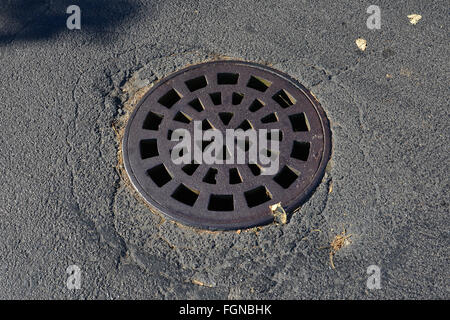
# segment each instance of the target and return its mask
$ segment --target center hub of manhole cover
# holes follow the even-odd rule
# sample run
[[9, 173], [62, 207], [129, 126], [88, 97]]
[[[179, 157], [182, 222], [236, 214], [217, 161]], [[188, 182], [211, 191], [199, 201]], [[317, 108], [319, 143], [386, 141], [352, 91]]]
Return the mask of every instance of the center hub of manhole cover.
[[241, 229], [269, 223], [275, 218], [268, 207], [279, 202], [287, 212], [292, 212], [310, 195], [322, 178], [330, 153], [330, 133], [328, 121], [319, 103], [302, 85], [287, 75], [265, 66], [239, 61], [216, 61], [188, 67], [162, 80], [149, 91], [135, 109], [129, 120], [124, 137], [123, 149], [125, 168], [134, 186], [148, 203], [157, 211], [187, 225], [208, 229]]

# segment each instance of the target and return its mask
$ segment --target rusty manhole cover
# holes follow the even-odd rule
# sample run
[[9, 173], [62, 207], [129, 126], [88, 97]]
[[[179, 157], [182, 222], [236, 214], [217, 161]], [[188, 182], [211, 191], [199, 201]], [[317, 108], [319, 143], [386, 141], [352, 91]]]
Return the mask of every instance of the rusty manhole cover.
[[[286, 74], [262, 65], [238, 61], [215, 61], [192, 66], [175, 73], [162, 80], [149, 91], [135, 109], [129, 120], [124, 137], [123, 149], [125, 168], [134, 186], [148, 203], [157, 211], [184, 224], [200, 228], [221, 230], [247, 228], [272, 222], [274, 218], [268, 206], [280, 202], [287, 212], [291, 212], [307, 199], [321, 180], [330, 155], [331, 143], [329, 124], [324, 112], [314, 97], [300, 84]], [[196, 129], [203, 133], [214, 128], [225, 135], [227, 129], [238, 129], [263, 132], [268, 140], [268, 146], [264, 152], [277, 164], [275, 173], [267, 174], [266, 167], [257, 163], [232, 161], [242, 149], [247, 156], [251, 150], [252, 143], [249, 139], [232, 151], [224, 144], [222, 154], [211, 153], [224, 161], [210, 164], [200, 161], [193, 156], [191, 161], [178, 164], [173, 159], [194, 153], [196, 142], [192, 142], [191, 149], [177, 150], [175, 157], [173, 151], [182, 138], [174, 139], [174, 132], [181, 127], [194, 137]], [[196, 150], [209, 151], [210, 139], [202, 138]], [[278, 149], [274, 151], [269, 148], [278, 141]], [[265, 131], [260, 129], [279, 130], [278, 137], [274, 131]]]

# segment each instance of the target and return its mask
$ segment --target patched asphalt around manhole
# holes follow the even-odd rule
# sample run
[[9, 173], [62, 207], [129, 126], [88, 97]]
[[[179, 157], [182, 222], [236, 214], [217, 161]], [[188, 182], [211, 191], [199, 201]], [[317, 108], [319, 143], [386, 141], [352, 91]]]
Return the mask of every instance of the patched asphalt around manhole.
[[[125, 168], [133, 185], [152, 208], [170, 218], [187, 225], [204, 229], [217, 230], [243, 229], [271, 223], [274, 217], [268, 206], [280, 202], [288, 214], [299, 207], [311, 194], [322, 179], [331, 151], [331, 136], [328, 119], [318, 101], [298, 82], [286, 74], [263, 65], [239, 61], [214, 61], [188, 67], [163, 79], [148, 92], [133, 111], [126, 128], [123, 143], [123, 151]], [[194, 136], [194, 124], [199, 124], [204, 131], [213, 128], [225, 133], [226, 129], [279, 130], [278, 170], [274, 174], [262, 175], [264, 167], [258, 164], [249, 164], [247, 159], [245, 164], [209, 164], [193, 161], [188, 164], [176, 164], [172, 161], [171, 152], [179, 141], [171, 141], [173, 132], [179, 128], [184, 128]], [[222, 157], [230, 159], [236, 153], [225, 148]], [[208, 142], [203, 140], [200, 147], [206, 152]]]

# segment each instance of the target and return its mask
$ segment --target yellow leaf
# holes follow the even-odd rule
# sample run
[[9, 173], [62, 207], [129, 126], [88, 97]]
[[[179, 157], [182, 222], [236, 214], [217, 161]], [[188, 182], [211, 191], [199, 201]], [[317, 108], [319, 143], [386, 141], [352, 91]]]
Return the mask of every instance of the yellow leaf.
[[365, 51], [365, 50], [367, 46], [367, 42], [366, 40], [362, 38], [357, 38], [355, 42], [358, 47], [361, 51]]
[[417, 14], [411, 14], [407, 16], [410, 22], [410, 23], [414, 25], [418, 23], [418, 22], [422, 17], [421, 15]]

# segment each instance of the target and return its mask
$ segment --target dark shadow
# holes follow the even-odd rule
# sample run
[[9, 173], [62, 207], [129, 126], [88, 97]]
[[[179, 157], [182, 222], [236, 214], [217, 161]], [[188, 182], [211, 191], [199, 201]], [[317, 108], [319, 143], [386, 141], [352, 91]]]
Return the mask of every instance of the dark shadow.
[[[21, 40], [26, 41], [44, 39], [52, 37], [61, 32], [88, 32], [96, 38], [102, 38], [105, 31], [111, 31], [115, 28], [124, 23], [127, 18], [131, 18], [137, 14], [137, 4], [131, 0], [0, 0], [0, 44], [6, 44], [14, 40]], [[81, 10], [81, 30], [70, 31], [66, 25], [67, 18], [71, 15], [66, 13], [67, 8], [71, 5], [78, 5]]]

